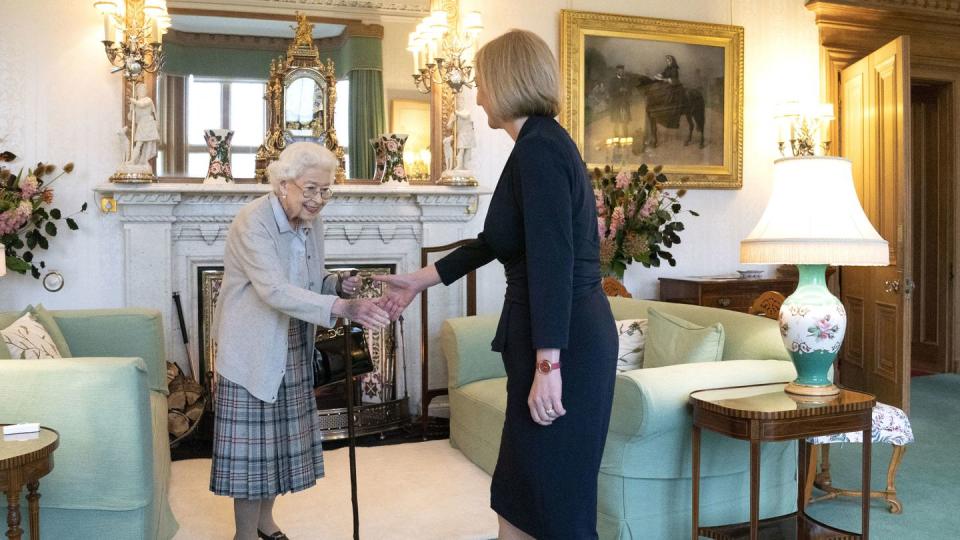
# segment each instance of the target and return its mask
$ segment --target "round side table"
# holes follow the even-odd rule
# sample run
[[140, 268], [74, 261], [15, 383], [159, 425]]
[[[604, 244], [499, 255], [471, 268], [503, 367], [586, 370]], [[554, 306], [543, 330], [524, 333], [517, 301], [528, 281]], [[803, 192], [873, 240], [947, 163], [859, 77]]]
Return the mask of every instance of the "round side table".
[[18, 435], [0, 435], [0, 488], [6, 495], [8, 504], [6, 537], [11, 540], [20, 540], [22, 536], [20, 505], [20, 494], [26, 485], [29, 511], [30, 535], [31, 540], [39, 540], [39, 479], [49, 473], [54, 467], [53, 453], [59, 443], [59, 434], [54, 430], [41, 426], [39, 433]]

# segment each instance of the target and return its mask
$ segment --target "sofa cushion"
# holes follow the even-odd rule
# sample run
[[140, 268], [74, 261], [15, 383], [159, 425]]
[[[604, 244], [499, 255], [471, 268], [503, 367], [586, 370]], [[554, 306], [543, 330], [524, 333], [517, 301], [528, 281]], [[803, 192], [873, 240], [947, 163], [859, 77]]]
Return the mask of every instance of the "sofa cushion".
[[644, 365], [647, 369], [679, 364], [720, 361], [723, 357], [724, 335], [723, 325], [719, 323], [704, 327], [680, 318], [659, 312], [655, 309], [649, 309], [648, 337]]
[[4, 347], [8, 352], [8, 358], [21, 359], [57, 359], [63, 357], [53, 340], [50, 334], [31, 312], [27, 312], [7, 327], [0, 329], [0, 333]]
[[[6, 328], [27, 313], [31, 313], [36, 321], [45, 329], [59, 353], [59, 356], [45, 356], [45, 358], [64, 358], [73, 356], [65, 338], [52, 314], [43, 307], [42, 303], [36, 306], [28, 305], [25, 309], [18, 314], [14, 312], [4, 313], [0, 314], [0, 329]], [[11, 358], [11, 354], [9, 350], [4, 347], [0, 347], [0, 359], [7, 359]]]
[[488, 315], [448, 319], [441, 325], [440, 342], [443, 353], [447, 361], [448, 388], [456, 388], [480, 380], [503, 377], [506, 373], [500, 353], [491, 350], [491, 341], [494, 337], [499, 319], [498, 315]]
[[725, 337], [723, 359], [764, 359], [792, 361], [783, 343], [779, 331], [778, 321], [734, 311], [693, 305], [612, 297], [608, 299], [615, 319], [648, 318], [648, 309], [653, 308], [661, 312], [678, 317], [702, 326], [708, 326], [718, 322], [723, 325]]
[[627, 319], [616, 321], [618, 333], [618, 351], [617, 370], [621, 372], [643, 367], [644, 348], [648, 325], [647, 319]]

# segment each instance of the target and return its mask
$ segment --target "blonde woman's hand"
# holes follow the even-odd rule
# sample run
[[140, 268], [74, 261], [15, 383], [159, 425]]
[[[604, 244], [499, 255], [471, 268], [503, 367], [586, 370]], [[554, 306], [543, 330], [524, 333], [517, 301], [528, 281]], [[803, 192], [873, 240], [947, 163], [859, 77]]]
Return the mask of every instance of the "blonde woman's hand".
[[[528, 399], [528, 403], [533, 421], [542, 426], [549, 426], [557, 419], [566, 413], [562, 403], [562, 380], [560, 368], [551, 369], [549, 373], [545, 374], [536, 369]], [[559, 349], [539, 349], [536, 354], [537, 361], [545, 359], [552, 364], [559, 360]]]
[[347, 318], [369, 329], [380, 329], [388, 325], [390, 321], [388, 314], [373, 301], [366, 299], [354, 299], [350, 300], [338, 299], [334, 303], [332, 311], [334, 316]]
[[420, 292], [440, 282], [440, 278], [435, 268], [431, 265], [409, 274], [387, 275], [374, 275], [373, 279], [386, 285], [386, 289], [380, 300], [380, 304], [389, 315], [391, 320], [396, 320], [404, 310]]

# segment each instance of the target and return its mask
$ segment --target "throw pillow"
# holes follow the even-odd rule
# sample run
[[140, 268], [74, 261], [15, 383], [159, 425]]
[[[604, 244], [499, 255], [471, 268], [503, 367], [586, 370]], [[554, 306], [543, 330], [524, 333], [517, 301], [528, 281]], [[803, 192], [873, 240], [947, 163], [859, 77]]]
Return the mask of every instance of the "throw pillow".
[[25, 311], [33, 314], [35, 318], [47, 331], [57, 348], [63, 358], [69, 358], [73, 356], [65, 338], [61, 331], [59, 326], [52, 314], [40, 303], [35, 306], [28, 306]]
[[688, 363], [721, 361], [725, 337], [723, 326], [719, 322], [706, 328], [680, 318], [665, 314], [651, 308], [648, 312], [648, 328], [644, 367], [649, 368]]
[[642, 368], [643, 364], [644, 349], [648, 323], [647, 319], [616, 320], [619, 340], [617, 370], [621, 372]]
[[38, 359], [63, 358], [52, 338], [43, 325], [38, 322], [32, 313], [26, 313], [8, 327], [0, 330], [0, 335], [12, 358], [19, 359]]

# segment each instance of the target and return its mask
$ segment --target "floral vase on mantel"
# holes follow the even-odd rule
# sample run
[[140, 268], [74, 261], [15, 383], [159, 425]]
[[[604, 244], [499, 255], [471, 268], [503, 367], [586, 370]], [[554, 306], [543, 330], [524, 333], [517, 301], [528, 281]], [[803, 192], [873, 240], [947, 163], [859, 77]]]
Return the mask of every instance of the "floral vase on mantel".
[[373, 180], [380, 184], [395, 183], [407, 183], [407, 177], [403, 160], [403, 147], [409, 135], [404, 134], [388, 133], [370, 139], [375, 155], [375, 170]]
[[234, 132], [228, 129], [208, 129], [204, 131], [204, 137], [210, 157], [207, 175], [203, 182], [206, 184], [220, 184], [231, 183], [234, 181], [231, 168], [231, 143]]

